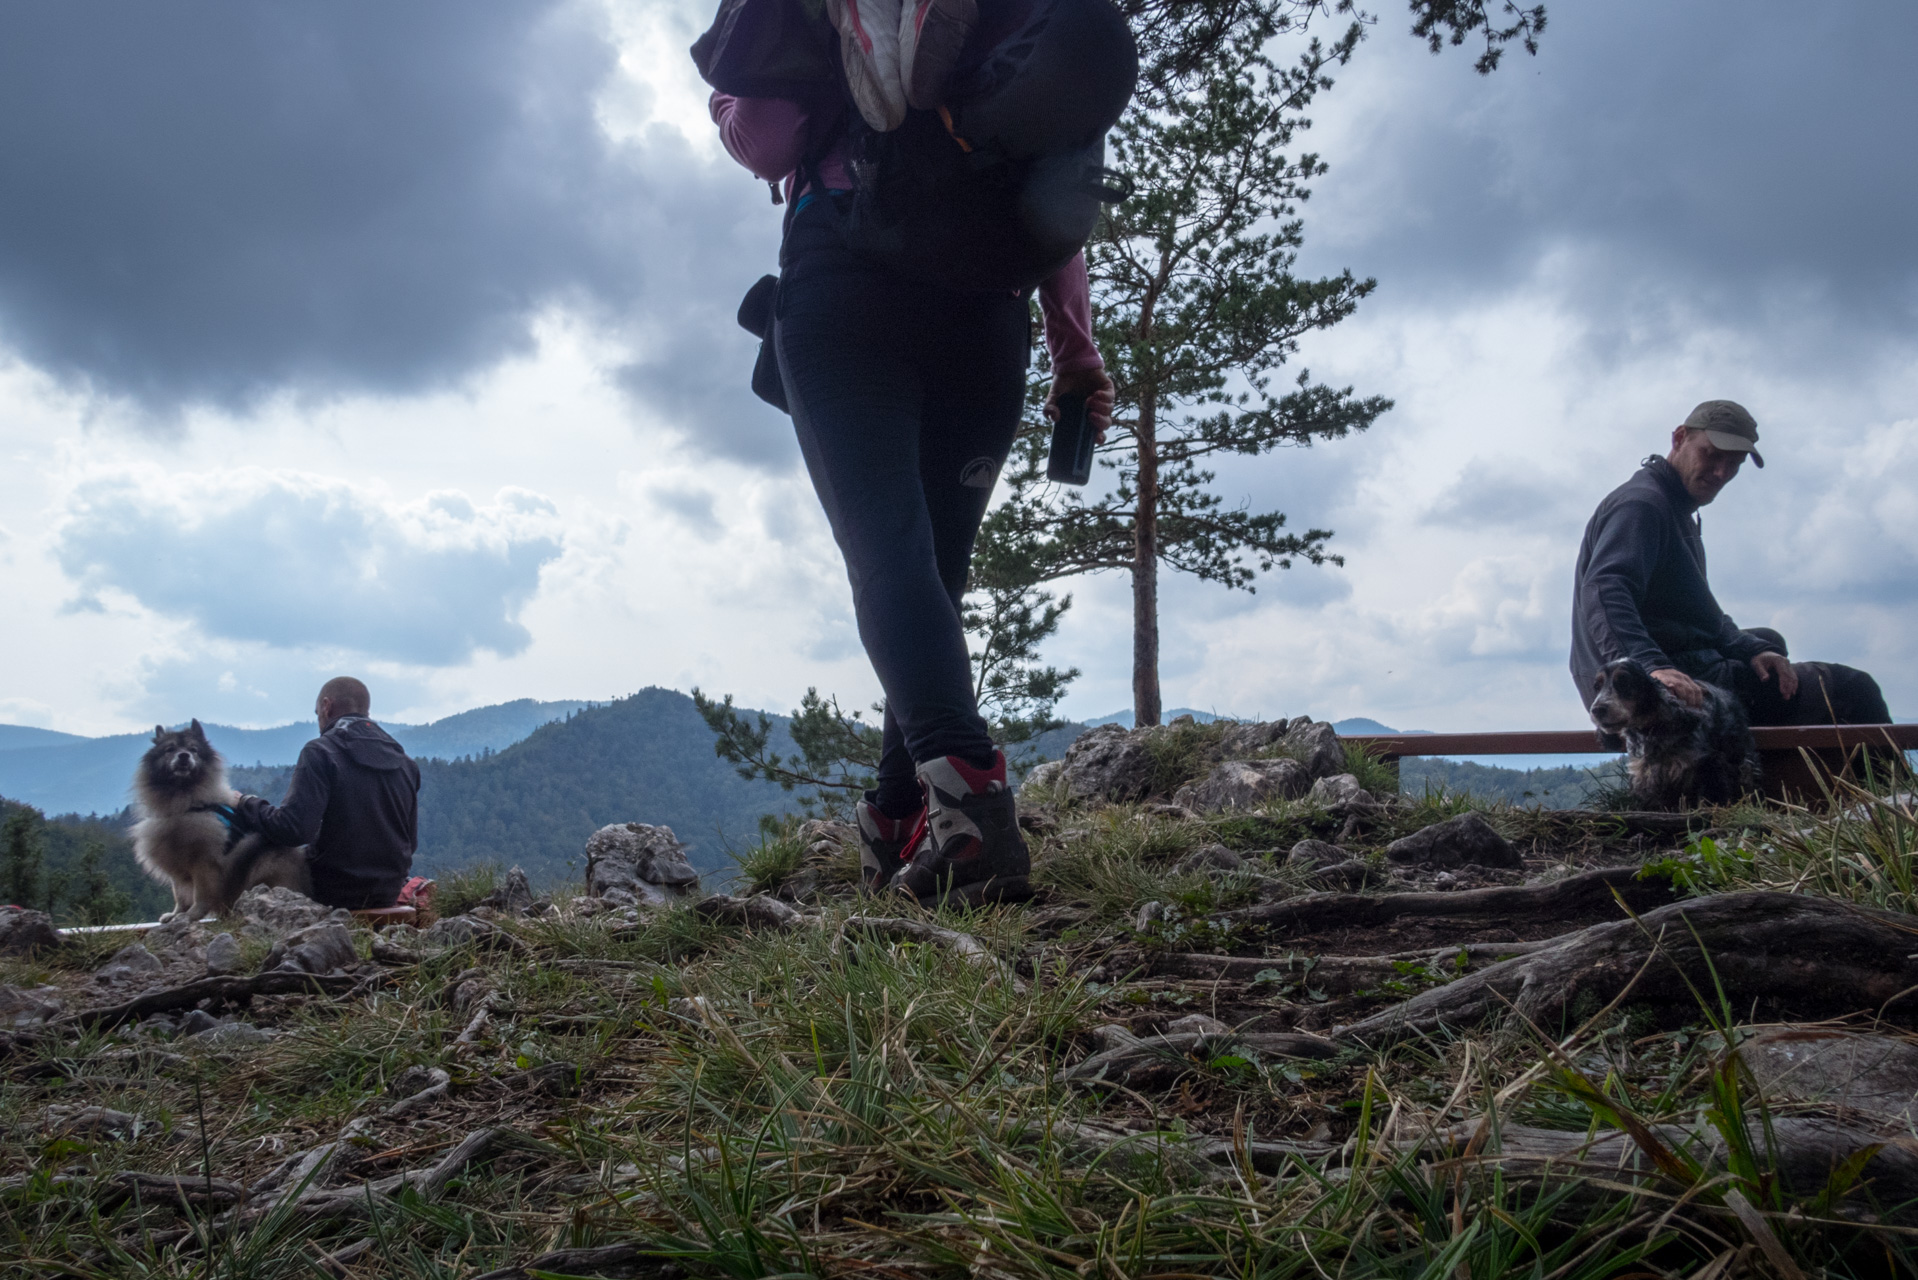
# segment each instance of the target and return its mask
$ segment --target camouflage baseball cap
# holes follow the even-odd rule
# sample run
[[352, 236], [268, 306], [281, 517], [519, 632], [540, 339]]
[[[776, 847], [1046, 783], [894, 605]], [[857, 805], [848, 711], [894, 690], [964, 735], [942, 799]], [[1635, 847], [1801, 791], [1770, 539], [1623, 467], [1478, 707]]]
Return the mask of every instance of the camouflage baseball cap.
[[1755, 420], [1744, 407], [1733, 401], [1720, 399], [1705, 401], [1696, 406], [1682, 425], [1687, 429], [1704, 431], [1713, 445], [1722, 450], [1749, 453], [1757, 467], [1763, 468], [1765, 464], [1756, 447], [1758, 432]]

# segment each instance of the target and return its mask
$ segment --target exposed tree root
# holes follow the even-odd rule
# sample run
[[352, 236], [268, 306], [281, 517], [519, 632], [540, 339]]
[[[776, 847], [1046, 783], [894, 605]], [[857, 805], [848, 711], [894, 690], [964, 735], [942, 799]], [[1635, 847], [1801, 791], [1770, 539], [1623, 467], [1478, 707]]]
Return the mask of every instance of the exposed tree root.
[[47, 1024], [50, 1030], [58, 1031], [73, 1028], [107, 1029], [161, 1012], [194, 1007], [204, 999], [219, 1003], [241, 1003], [257, 996], [305, 992], [333, 995], [350, 992], [363, 981], [357, 974], [314, 975], [290, 970], [276, 970], [255, 975], [207, 977], [176, 987], [148, 992], [120, 1004], [80, 1011]]
[[495, 1270], [477, 1276], [474, 1280], [529, 1280], [534, 1273], [555, 1273], [567, 1275], [592, 1276], [605, 1275], [608, 1268], [630, 1269], [632, 1265], [645, 1259], [647, 1255], [635, 1244], [623, 1243], [596, 1247], [558, 1250], [539, 1255], [522, 1264]]
[[1447, 1027], [1469, 1026], [1509, 1009], [1546, 1029], [1555, 1029], [1577, 1000], [1606, 1004], [1635, 980], [1633, 1002], [1686, 1010], [1696, 1017], [1701, 999], [1715, 1013], [1720, 988], [1734, 1018], [1816, 1021], [1866, 1011], [1910, 1024], [1918, 1019], [1918, 923], [1908, 916], [1817, 898], [1772, 892], [1743, 892], [1674, 903], [1634, 919], [1590, 926], [1523, 956], [1497, 963], [1333, 1032], [1340, 1043], [1377, 1045]]
[[1331, 929], [1378, 926], [1404, 918], [1486, 918], [1502, 920], [1563, 920], [1595, 915], [1616, 916], [1619, 897], [1634, 911], [1649, 910], [1674, 901], [1675, 893], [1666, 880], [1637, 880], [1639, 867], [1620, 866], [1586, 872], [1546, 884], [1463, 891], [1375, 895], [1317, 894], [1220, 914], [1220, 919], [1277, 934], [1311, 933]]
[[1474, 943], [1373, 956], [1280, 956], [1238, 957], [1188, 953], [1167, 953], [1151, 958], [1149, 973], [1197, 979], [1251, 982], [1274, 972], [1334, 995], [1346, 995], [1406, 977], [1405, 965], [1426, 968], [1445, 974], [1454, 973], [1462, 955], [1468, 968], [1528, 954], [1555, 945], [1553, 940], [1531, 942]]
[[720, 894], [704, 898], [693, 906], [694, 912], [704, 918], [721, 924], [761, 931], [784, 932], [797, 928], [806, 923], [807, 917], [787, 903], [765, 894], [741, 897]]

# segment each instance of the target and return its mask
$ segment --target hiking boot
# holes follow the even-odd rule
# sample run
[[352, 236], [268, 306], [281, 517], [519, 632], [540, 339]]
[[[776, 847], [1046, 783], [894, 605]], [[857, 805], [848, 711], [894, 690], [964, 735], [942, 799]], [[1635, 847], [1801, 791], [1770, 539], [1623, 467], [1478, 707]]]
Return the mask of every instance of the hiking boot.
[[975, 905], [998, 901], [1018, 901], [1030, 897], [1028, 851], [1018, 826], [1015, 800], [1006, 780], [1006, 764], [1003, 752], [995, 752], [992, 768], [981, 769], [956, 756], [940, 757], [920, 765], [917, 772], [928, 801], [926, 835], [912, 851], [911, 860], [892, 881], [892, 887], [912, 894], [924, 905], [935, 905], [943, 900]]
[[905, 118], [907, 105], [900, 73], [901, 0], [828, 0], [828, 16], [841, 36], [842, 58], [846, 79], [857, 109], [868, 125], [878, 132], [889, 132], [899, 127]]
[[855, 803], [855, 814], [859, 834], [862, 889], [875, 893], [883, 889], [906, 863], [913, 841], [923, 830], [926, 816], [923, 808], [903, 819], [890, 819], [873, 802], [877, 793], [868, 791], [865, 798]]
[[900, 79], [905, 100], [912, 108], [932, 111], [945, 103], [956, 65], [978, 18], [977, 0], [903, 0], [899, 46]]

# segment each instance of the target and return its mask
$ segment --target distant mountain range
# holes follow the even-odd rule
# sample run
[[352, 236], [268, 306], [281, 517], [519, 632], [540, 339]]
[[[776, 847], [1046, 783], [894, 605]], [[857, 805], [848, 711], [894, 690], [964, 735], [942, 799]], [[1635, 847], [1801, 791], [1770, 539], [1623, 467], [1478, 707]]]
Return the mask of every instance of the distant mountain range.
[[[1356, 717], [1332, 722], [1335, 731], [1342, 735], [1365, 734], [1429, 734], [1429, 730], [1397, 730], [1369, 718]], [[1221, 715], [1189, 708], [1174, 708], [1163, 713], [1162, 720], [1168, 722], [1183, 715], [1190, 715], [1199, 723], [1210, 723], [1219, 719], [1237, 719], [1241, 717]], [[1087, 728], [1116, 723], [1130, 730], [1134, 723], [1134, 714], [1130, 709], [1091, 719], [1084, 722]]]
[[[151, 742], [151, 734], [139, 733], [92, 738], [24, 726], [0, 725], [0, 796], [34, 806], [48, 813], [116, 813], [129, 802], [128, 789], [135, 766]], [[470, 710], [423, 725], [384, 721], [379, 722], [416, 758], [454, 759], [509, 747], [542, 726], [591, 705], [582, 701], [539, 701], [523, 699]], [[256, 730], [211, 724], [204, 726], [213, 745], [233, 765], [291, 765], [318, 728], [312, 721]]]

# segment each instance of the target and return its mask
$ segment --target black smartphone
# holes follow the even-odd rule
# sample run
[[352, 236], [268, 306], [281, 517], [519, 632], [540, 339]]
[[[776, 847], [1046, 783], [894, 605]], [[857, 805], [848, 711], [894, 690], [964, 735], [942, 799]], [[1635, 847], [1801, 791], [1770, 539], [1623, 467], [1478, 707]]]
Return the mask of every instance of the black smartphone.
[[1048, 478], [1053, 481], [1074, 486], [1083, 486], [1089, 481], [1097, 433], [1089, 417], [1087, 396], [1066, 394], [1057, 400], [1058, 415], [1053, 433], [1047, 471]]

